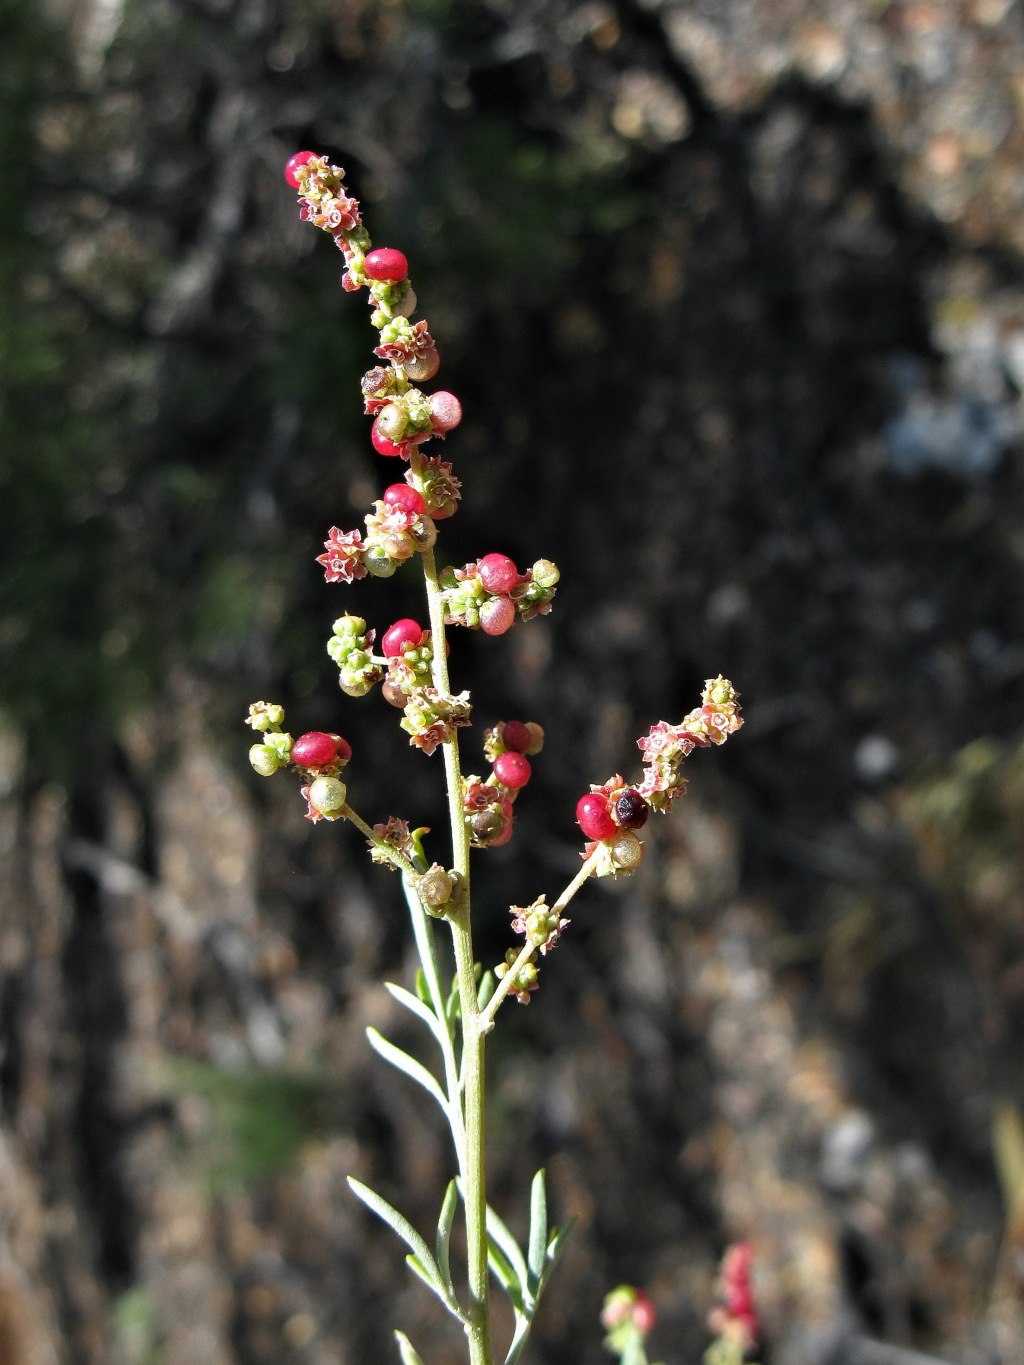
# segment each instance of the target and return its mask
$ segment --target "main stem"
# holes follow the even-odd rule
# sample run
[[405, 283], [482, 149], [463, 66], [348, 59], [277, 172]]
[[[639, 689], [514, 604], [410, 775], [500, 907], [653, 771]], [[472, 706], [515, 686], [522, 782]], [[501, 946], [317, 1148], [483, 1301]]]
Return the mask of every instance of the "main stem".
[[[491, 1352], [486, 1213], [484, 1106], [485, 1067], [484, 1037], [477, 997], [470, 906], [470, 838], [462, 801], [462, 782], [457, 733], [453, 731], [450, 740], [443, 745], [451, 826], [453, 866], [462, 879], [458, 904], [449, 917], [456, 963], [463, 1046], [461, 1064], [462, 1098], [465, 1138], [465, 1162], [462, 1179], [466, 1225], [470, 1323], [466, 1327], [471, 1365], [493, 1365]], [[442, 599], [433, 549], [422, 553], [432, 641], [432, 681], [439, 694], [450, 695]], [[414, 476], [419, 483], [423, 457], [414, 446], [410, 462]]]

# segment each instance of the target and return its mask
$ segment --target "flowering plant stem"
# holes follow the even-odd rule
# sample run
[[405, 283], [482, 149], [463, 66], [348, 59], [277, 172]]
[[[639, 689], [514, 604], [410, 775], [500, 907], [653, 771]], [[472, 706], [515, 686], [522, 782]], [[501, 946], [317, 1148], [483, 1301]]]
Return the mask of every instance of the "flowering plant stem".
[[[589, 877], [629, 875], [645, 850], [636, 833], [652, 810], [666, 811], [686, 786], [679, 764], [692, 749], [720, 743], [740, 725], [735, 691], [722, 677], [707, 682], [702, 705], [675, 727], [661, 721], [640, 744], [648, 759], [644, 780], [634, 790], [617, 775], [579, 800], [576, 819], [588, 840], [580, 869], [550, 907], [542, 894], [528, 907], [510, 906], [513, 930], [525, 938], [492, 972], [480, 974], [472, 941], [470, 850], [501, 846], [513, 834], [513, 804], [532, 774], [529, 758], [543, 748], [543, 730], [534, 722], [503, 721], [484, 733], [484, 754], [492, 769], [486, 778], [462, 775], [458, 730], [470, 723], [469, 693], [451, 693], [445, 631], [453, 624], [501, 636], [514, 624], [548, 612], [560, 572], [545, 558], [521, 572], [509, 557], [493, 551], [468, 566], [438, 570], [434, 554], [437, 522], [455, 513], [460, 485], [447, 462], [423, 454], [423, 442], [448, 434], [461, 420], [461, 404], [451, 392], [424, 393], [414, 385], [434, 377], [440, 360], [425, 321], [409, 323], [416, 304], [403, 253], [391, 248], [371, 249], [358, 207], [341, 182], [344, 172], [309, 151], [290, 159], [285, 176], [299, 192], [301, 217], [330, 233], [346, 259], [345, 290], [368, 288], [383, 361], [362, 377], [365, 412], [375, 417], [370, 441], [382, 456], [407, 460], [406, 482], [389, 486], [365, 519], [367, 534], [332, 527], [319, 560], [330, 583], [388, 576], [417, 555], [423, 570], [429, 629], [406, 617], [386, 629], [375, 654], [376, 634], [362, 618], [346, 615], [337, 620], [328, 647], [344, 693], [361, 697], [379, 683], [387, 700], [404, 711], [401, 727], [424, 754], [443, 753], [451, 838], [451, 867], [429, 864], [417, 831], [396, 816], [372, 826], [355, 811], [341, 776], [353, 752], [340, 735], [313, 730], [295, 739], [283, 731], [284, 708], [264, 701], [251, 706], [248, 722], [263, 738], [249, 750], [252, 766], [265, 777], [290, 764], [302, 776], [309, 820], [347, 820], [367, 837], [372, 858], [400, 872], [420, 963], [416, 992], [385, 982], [390, 995], [424, 1024], [440, 1050], [440, 1075], [371, 1028], [366, 1034], [373, 1049], [438, 1103], [451, 1134], [458, 1174], [445, 1191], [433, 1248], [400, 1212], [361, 1181], [348, 1181], [355, 1195], [394, 1230], [408, 1248], [407, 1264], [464, 1328], [470, 1365], [493, 1365], [489, 1272], [509, 1297], [515, 1322], [504, 1365], [519, 1361], [541, 1296], [570, 1229], [549, 1229], [544, 1172], [538, 1170], [531, 1185], [529, 1232], [525, 1251], [485, 1198], [485, 1042], [510, 994], [525, 1005], [538, 984], [538, 966], [569, 922], [562, 913]], [[452, 1227], [461, 1196], [466, 1234], [465, 1293], [461, 1293], [449, 1259]], [[454, 987], [437, 938], [436, 921], [447, 921], [454, 967]], [[403, 1365], [424, 1365], [412, 1343], [396, 1332]]]

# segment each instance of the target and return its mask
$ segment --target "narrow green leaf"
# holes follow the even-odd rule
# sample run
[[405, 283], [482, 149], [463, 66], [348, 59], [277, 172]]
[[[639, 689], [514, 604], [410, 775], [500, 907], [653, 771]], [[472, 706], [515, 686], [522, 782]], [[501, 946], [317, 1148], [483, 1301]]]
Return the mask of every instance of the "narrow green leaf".
[[450, 1313], [464, 1324], [466, 1320], [460, 1307], [443, 1286], [436, 1283], [427, 1267], [425, 1267], [416, 1255], [411, 1254], [406, 1256], [406, 1263], [410, 1269], [425, 1285], [430, 1291], [438, 1297]]
[[435, 1291], [444, 1294], [444, 1286], [440, 1273], [426, 1242], [405, 1217], [381, 1196], [364, 1184], [353, 1177], [348, 1177], [348, 1183], [354, 1194], [398, 1235], [421, 1264], [422, 1268], [430, 1275]]
[[532, 1297], [529, 1292], [528, 1282], [529, 1278], [527, 1266], [520, 1247], [506, 1225], [497, 1213], [488, 1205], [486, 1209], [486, 1230], [488, 1235], [500, 1249], [504, 1257], [510, 1265], [520, 1285], [524, 1304]]
[[450, 1024], [454, 1025], [459, 1018], [461, 1013], [460, 1004], [460, 999], [458, 987], [458, 979], [456, 975], [453, 979], [452, 985], [446, 1005], [446, 1016]]
[[366, 1029], [366, 1035], [371, 1046], [375, 1051], [392, 1065], [422, 1086], [437, 1102], [447, 1117], [448, 1111], [448, 1102], [437, 1080], [423, 1065], [385, 1038], [375, 1029], [371, 1027]]
[[548, 1264], [545, 1273], [545, 1279], [557, 1262], [577, 1219], [573, 1216], [563, 1227], [552, 1229], [547, 1248], [547, 1260]]
[[444, 1198], [438, 1222], [436, 1240], [436, 1260], [442, 1277], [453, 1298], [455, 1294], [450, 1268], [450, 1242], [454, 1218], [458, 1202], [458, 1197], [455, 1179], [449, 1182]]
[[423, 1365], [423, 1361], [403, 1332], [396, 1330], [394, 1334], [400, 1353], [403, 1365]]
[[416, 993], [424, 1004], [429, 1008], [431, 1003], [429, 989], [425, 973], [422, 967], [417, 968], [415, 981], [416, 989]]
[[385, 987], [393, 998], [426, 1024], [443, 1050], [450, 1038], [445, 1025], [439, 1020], [429, 1005], [425, 1005], [419, 998], [403, 987], [391, 982], [384, 982]]
[[507, 1293], [517, 1315], [524, 1313], [523, 1288], [508, 1260], [493, 1239], [488, 1236], [488, 1262], [493, 1273]]
[[496, 979], [492, 971], [488, 970], [482, 976], [479, 983], [477, 993], [477, 1003], [480, 1010], [484, 1009], [490, 1000], [496, 986]]
[[505, 1365], [515, 1365], [526, 1343], [532, 1324], [532, 1317], [529, 1318], [516, 1314], [515, 1321], [515, 1331], [505, 1359]]
[[528, 1267], [530, 1274], [529, 1288], [532, 1294], [536, 1297], [547, 1261], [547, 1213], [545, 1172], [542, 1167], [535, 1175], [531, 1187], [530, 1225], [528, 1247]]

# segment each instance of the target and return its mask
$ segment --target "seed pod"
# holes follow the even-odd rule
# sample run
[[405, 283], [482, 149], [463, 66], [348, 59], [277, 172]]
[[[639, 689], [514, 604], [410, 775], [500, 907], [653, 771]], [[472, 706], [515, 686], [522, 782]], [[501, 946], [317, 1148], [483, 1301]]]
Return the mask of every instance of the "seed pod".
[[470, 825], [474, 836], [483, 843], [489, 842], [501, 832], [504, 822], [502, 816], [492, 809], [481, 810], [471, 818]]
[[439, 866], [435, 864], [416, 882], [416, 891], [424, 905], [429, 909], [435, 909], [449, 902], [453, 889], [453, 882], [451, 876]]

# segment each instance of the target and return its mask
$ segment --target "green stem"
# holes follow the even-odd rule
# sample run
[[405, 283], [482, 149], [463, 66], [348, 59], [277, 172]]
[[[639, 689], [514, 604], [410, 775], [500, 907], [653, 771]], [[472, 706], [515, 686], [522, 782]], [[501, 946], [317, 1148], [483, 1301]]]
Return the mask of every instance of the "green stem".
[[346, 804], [342, 809], [342, 817], [348, 820], [365, 835], [371, 844], [379, 851], [399, 870], [408, 876], [415, 877], [420, 875], [408, 860], [403, 857], [398, 851], [379, 836], [374, 831], [353, 809], [350, 805]]
[[[532, 944], [526, 943], [490, 998], [485, 1009], [480, 1012], [479, 1020], [480, 1026], [484, 1031], [489, 1031], [493, 1026], [494, 1019], [498, 1010], [512, 989], [517, 974], [532, 958], [537, 950]], [[559, 916], [577, 892], [592, 874], [597, 855], [593, 853], [584, 862], [579, 871], [566, 887], [551, 908], [551, 913]]]
[[[465, 1141], [462, 1180], [466, 1225], [470, 1320], [466, 1327], [471, 1365], [493, 1365], [491, 1351], [486, 1216], [484, 1104], [484, 1031], [480, 1025], [470, 913], [470, 837], [462, 800], [462, 782], [457, 733], [453, 732], [450, 740], [443, 744], [451, 830], [453, 866], [462, 879], [459, 901], [449, 918], [455, 954], [462, 1034], [461, 1089]], [[421, 554], [424, 573], [432, 641], [432, 683], [441, 695], [450, 696], [443, 604], [433, 549]], [[419, 487], [423, 456], [415, 446], [411, 453], [411, 469]]]

